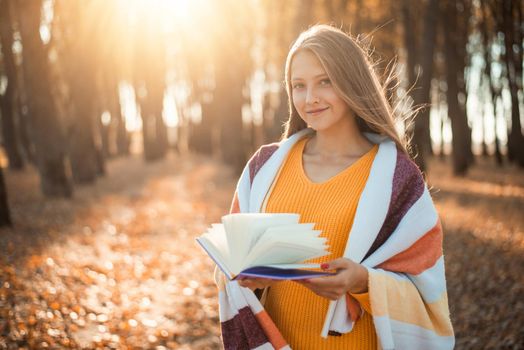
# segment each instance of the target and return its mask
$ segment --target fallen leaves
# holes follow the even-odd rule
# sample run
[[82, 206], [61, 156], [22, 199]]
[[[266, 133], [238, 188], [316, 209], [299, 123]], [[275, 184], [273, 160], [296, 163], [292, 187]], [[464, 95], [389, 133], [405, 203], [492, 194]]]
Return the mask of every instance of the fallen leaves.
[[488, 163], [479, 160], [480, 164], [473, 168], [470, 176], [463, 178], [451, 177], [449, 169], [436, 162], [431, 167], [435, 190], [434, 197], [444, 225], [444, 249], [450, 310], [457, 341], [456, 349], [522, 349], [524, 342], [524, 334], [521, 329], [524, 322], [524, 220], [521, 213], [524, 206], [524, 183], [521, 170], [513, 168], [505, 169], [495, 168]]
[[[193, 239], [228, 210], [236, 179], [229, 170], [205, 158], [171, 158], [147, 167], [139, 158], [115, 159], [108, 164], [108, 175], [95, 185], [78, 189], [74, 201], [44, 199], [39, 195], [37, 175], [28, 170], [21, 174], [6, 174], [16, 227], [0, 231], [0, 349], [221, 349], [216, 291], [212, 278], [213, 265], [195, 243]], [[443, 164], [431, 163], [433, 192], [445, 229], [445, 258], [450, 308], [457, 339], [457, 349], [498, 348], [518, 349], [524, 341], [520, 328], [524, 321], [524, 257], [524, 225], [522, 215], [524, 182], [519, 171], [494, 169], [481, 163], [468, 178], [453, 178]]]
[[[113, 173], [129, 172], [129, 166], [138, 173], [122, 178], [110, 176], [97, 184], [98, 190], [95, 195], [86, 188], [78, 194], [65, 214], [75, 218], [71, 224], [58, 226], [49, 224], [65, 221], [51, 218], [47, 220], [26, 218], [21, 211], [18, 219], [25, 221], [24, 227], [1, 231], [1, 239], [8, 243], [0, 263], [0, 335], [0, 349], [36, 348], [105, 349], [219, 349], [220, 345], [216, 289], [212, 280], [212, 263], [205, 257], [194, 241], [208, 222], [217, 220], [228, 205], [234, 184], [230, 171], [216, 164], [193, 166], [186, 174], [177, 169], [176, 163], [166, 162], [153, 173], [145, 165], [139, 166], [130, 159], [114, 164]], [[206, 182], [221, 181], [227, 185], [211, 193], [194, 188], [198, 183], [185, 184], [190, 177]], [[142, 185], [141, 195], [128, 196], [127, 187], [122, 185], [123, 180], [136, 189], [138, 182]], [[52, 216], [64, 215], [62, 202], [53, 212], [52, 204], [47, 201], [46, 212]], [[27, 197], [27, 189], [19, 189], [26, 192], [26, 205], [38, 205], [39, 196]], [[194, 216], [192, 202], [207, 203], [198, 207], [206, 212]], [[24, 181], [24, 185], [37, 186], [37, 182]], [[39, 230], [40, 234], [34, 241], [31, 235]], [[11, 178], [10, 186], [16, 186], [16, 179]]]

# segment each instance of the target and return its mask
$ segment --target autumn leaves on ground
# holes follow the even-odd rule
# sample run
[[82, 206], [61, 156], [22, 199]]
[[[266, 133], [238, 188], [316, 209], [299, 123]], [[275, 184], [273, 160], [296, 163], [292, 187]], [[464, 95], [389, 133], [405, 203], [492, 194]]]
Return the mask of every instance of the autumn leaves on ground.
[[[146, 166], [140, 157], [113, 159], [108, 165], [108, 174], [94, 185], [78, 188], [73, 200], [43, 199], [38, 189], [38, 176], [34, 170], [27, 169], [20, 173], [8, 171], [6, 177], [14, 228], [0, 230], [0, 349], [66, 348], [77, 349], [219, 349], [220, 345], [216, 291], [212, 278], [212, 263], [195, 244], [194, 238], [227, 211], [236, 180], [232, 170], [208, 158], [170, 155], [166, 160]], [[467, 178], [454, 178], [440, 160], [432, 162], [429, 180], [445, 229], [445, 250], [450, 307], [457, 338], [457, 349], [501, 348], [516, 349], [524, 343], [521, 327], [524, 322], [524, 220], [521, 212], [524, 207], [524, 178], [522, 171], [513, 168], [497, 169], [487, 160], [480, 160]]]

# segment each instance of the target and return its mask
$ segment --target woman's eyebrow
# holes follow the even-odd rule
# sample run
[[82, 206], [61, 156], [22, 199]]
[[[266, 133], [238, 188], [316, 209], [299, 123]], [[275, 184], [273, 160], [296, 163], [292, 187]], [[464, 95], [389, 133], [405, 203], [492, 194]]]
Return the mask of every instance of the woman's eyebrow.
[[[323, 77], [327, 77], [329, 76], [325, 73], [320, 73], [322, 74], [318, 74], [312, 77], [313, 79], [317, 79]], [[302, 80], [305, 78], [299, 77], [292, 77], [291, 80], [294, 81], [298, 80]]]

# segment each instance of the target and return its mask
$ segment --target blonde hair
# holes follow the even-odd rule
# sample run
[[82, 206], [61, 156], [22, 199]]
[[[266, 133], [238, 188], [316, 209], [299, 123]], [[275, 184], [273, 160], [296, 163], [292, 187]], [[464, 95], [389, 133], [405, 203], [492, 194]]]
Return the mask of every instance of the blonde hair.
[[354, 113], [361, 132], [368, 131], [387, 136], [396, 143], [399, 148], [407, 154], [408, 140], [401, 137], [395, 126], [395, 120], [399, 118], [393, 110], [386, 97], [386, 87], [388, 82], [381, 84], [374, 69], [368, 53], [351, 36], [336, 28], [328, 25], [315, 25], [300, 34], [290, 50], [286, 59], [285, 74], [285, 83], [288, 96], [289, 115], [282, 138], [286, 138], [307, 127], [306, 123], [301, 119], [293, 104], [291, 80], [291, 63], [296, 53], [302, 50], [309, 50], [317, 56], [332, 83], [335, 90]]

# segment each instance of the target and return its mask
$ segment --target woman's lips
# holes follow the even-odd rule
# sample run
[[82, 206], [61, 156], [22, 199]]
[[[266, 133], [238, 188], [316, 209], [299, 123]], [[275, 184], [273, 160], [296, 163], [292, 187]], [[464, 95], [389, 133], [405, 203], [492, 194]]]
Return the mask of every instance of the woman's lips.
[[320, 108], [312, 110], [306, 111], [307, 114], [312, 115], [317, 115], [328, 109], [330, 107], [326, 107], [324, 108]]

